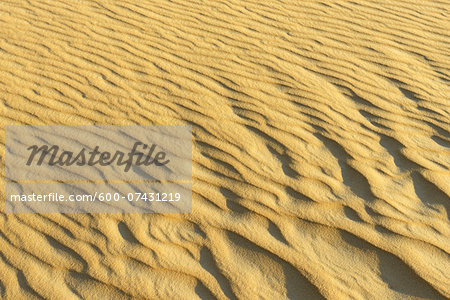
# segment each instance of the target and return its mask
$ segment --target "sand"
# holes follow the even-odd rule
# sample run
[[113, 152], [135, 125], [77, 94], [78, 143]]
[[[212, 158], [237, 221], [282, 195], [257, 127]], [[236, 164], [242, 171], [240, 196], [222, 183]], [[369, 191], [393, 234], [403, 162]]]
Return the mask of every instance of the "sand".
[[[0, 211], [0, 299], [342, 299], [444, 299], [450, 296], [450, 228], [449, 223], [450, 169], [450, 1], [314, 1], [272, 0], [260, 1], [136, 0], [116, 1], [54, 0], [0, 1], [0, 115], [2, 143], [0, 153], [4, 167], [6, 124], [120, 124], [193, 125], [193, 209], [191, 214], [7, 214]], [[4, 183], [0, 189], [4, 199]]]

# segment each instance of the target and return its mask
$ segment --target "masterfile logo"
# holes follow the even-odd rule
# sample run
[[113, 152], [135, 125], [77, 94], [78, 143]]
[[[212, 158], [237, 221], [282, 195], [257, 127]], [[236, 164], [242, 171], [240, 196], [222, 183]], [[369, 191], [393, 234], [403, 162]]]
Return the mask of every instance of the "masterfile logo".
[[113, 125], [67, 126], [62, 125], [48, 126], [15, 125], [6, 127], [6, 150], [5, 163], [6, 173], [6, 196], [5, 207], [7, 212], [187, 212], [191, 211], [192, 188], [192, 135], [190, 126], [117, 126]]
[[[91, 151], [87, 151], [86, 148], [82, 148], [74, 157], [74, 152], [70, 151], [60, 151], [60, 147], [56, 145], [49, 146], [45, 145], [34, 145], [27, 148], [31, 153], [25, 165], [30, 166], [38, 153], [40, 156], [37, 160], [36, 165], [40, 167], [48, 154], [50, 157], [48, 163], [49, 166], [59, 165], [62, 166], [70, 166], [74, 164], [81, 166], [87, 165], [92, 166], [98, 165], [105, 166], [115, 163], [119, 166], [125, 166], [124, 171], [128, 172], [133, 163], [138, 166], [144, 165], [148, 166], [153, 164], [157, 166], [163, 166], [170, 162], [170, 160], [165, 160], [167, 154], [163, 151], [159, 151], [154, 156], [153, 154], [157, 145], [153, 144], [149, 147], [148, 145], [141, 142], [135, 142], [131, 151], [126, 154], [120, 151], [116, 151], [113, 156], [109, 151], [100, 152], [99, 149], [101, 147], [97, 146]], [[137, 149], [141, 144], [143, 149], [149, 148], [147, 155], [144, 158], [144, 153], [140, 152], [137, 152]], [[136, 161], [133, 160], [136, 155]]]

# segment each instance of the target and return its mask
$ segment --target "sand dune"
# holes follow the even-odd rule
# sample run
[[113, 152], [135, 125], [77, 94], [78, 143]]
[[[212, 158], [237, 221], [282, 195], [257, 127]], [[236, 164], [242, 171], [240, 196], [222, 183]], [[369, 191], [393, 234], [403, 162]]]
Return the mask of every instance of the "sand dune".
[[[193, 126], [193, 213], [184, 214], [0, 214], [0, 298], [9, 299], [286, 299], [444, 299], [450, 297], [450, 228], [449, 224], [450, 170], [450, 1], [248, 1], [226, 0], [213, 1], [183, 0], [163, 1], [9, 0], [0, 2], [0, 117], [2, 128], [10, 124], [188, 124]], [[4, 165], [4, 129], [0, 154]]]

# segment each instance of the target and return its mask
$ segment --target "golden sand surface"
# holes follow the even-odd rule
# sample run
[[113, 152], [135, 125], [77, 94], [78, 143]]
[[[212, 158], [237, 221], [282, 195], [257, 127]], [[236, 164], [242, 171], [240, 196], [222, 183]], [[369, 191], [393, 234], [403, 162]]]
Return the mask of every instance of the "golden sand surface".
[[[186, 214], [10, 214], [0, 211], [0, 299], [413, 299], [445, 299], [450, 297], [450, 228], [449, 224], [450, 172], [450, 1], [400, 1], [188, 0], [0, 0], [0, 107], [2, 167], [5, 154], [5, 124], [187, 124], [193, 127], [193, 211]], [[4, 199], [4, 179], [0, 189]]]

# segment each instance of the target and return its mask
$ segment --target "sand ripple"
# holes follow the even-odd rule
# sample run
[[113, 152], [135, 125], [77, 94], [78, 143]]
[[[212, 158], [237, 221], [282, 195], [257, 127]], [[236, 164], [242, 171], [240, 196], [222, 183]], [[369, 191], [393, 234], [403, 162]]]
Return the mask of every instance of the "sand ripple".
[[[13, 215], [0, 213], [0, 299], [120, 299], [124, 298], [169, 299], [217, 298], [222, 299], [396, 299], [411, 298], [444, 299], [450, 296], [450, 228], [449, 224], [450, 176], [450, 3], [446, 1], [238, 1], [158, 0], [154, 1], [10, 0], [0, 1], [0, 118], [2, 126], [13, 124], [192, 124], [194, 133], [193, 214], [59, 215]], [[4, 157], [4, 129], [0, 156]]]

